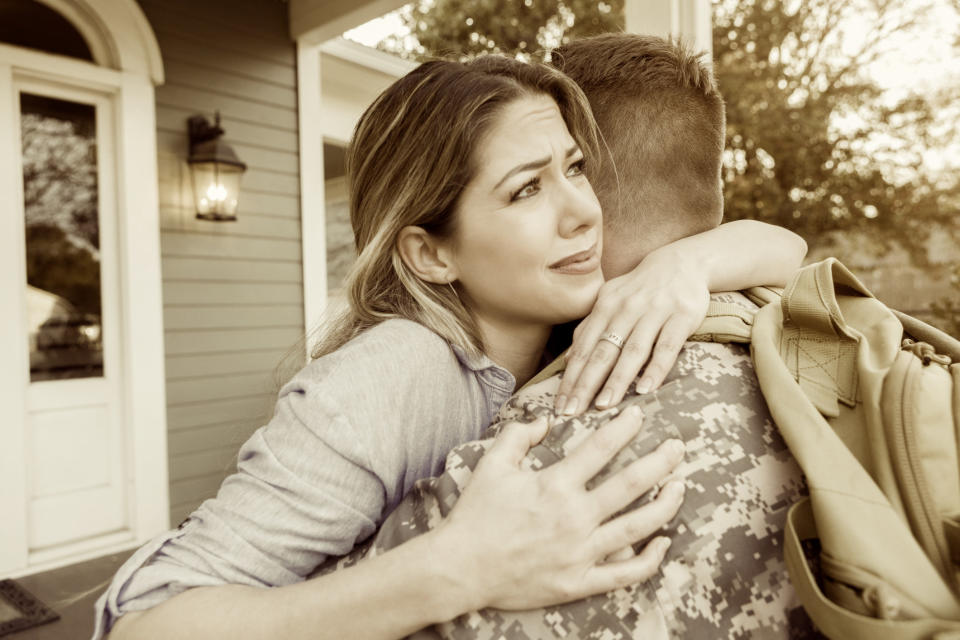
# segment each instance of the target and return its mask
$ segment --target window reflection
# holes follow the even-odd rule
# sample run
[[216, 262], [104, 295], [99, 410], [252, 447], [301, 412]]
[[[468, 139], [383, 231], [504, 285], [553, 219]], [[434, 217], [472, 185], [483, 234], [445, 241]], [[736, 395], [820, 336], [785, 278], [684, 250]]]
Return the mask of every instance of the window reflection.
[[96, 114], [94, 106], [23, 93], [20, 99], [26, 247], [28, 327], [31, 381], [102, 376], [101, 301], [96, 149]]

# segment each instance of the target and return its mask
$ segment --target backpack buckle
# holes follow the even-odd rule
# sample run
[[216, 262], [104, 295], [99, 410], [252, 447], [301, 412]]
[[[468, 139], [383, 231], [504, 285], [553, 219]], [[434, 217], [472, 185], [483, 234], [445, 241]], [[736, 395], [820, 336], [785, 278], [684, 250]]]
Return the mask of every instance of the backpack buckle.
[[915, 341], [909, 338], [904, 338], [901, 345], [902, 350], [908, 350], [921, 359], [923, 365], [927, 366], [933, 362], [945, 366], [949, 366], [953, 360], [949, 356], [937, 353], [932, 345], [921, 341]]

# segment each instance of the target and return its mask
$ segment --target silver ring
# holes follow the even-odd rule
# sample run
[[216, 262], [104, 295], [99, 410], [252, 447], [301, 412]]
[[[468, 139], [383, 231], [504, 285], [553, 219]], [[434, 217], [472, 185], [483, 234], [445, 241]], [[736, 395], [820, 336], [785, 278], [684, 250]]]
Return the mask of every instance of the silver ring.
[[601, 337], [600, 340], [609, 342], [619, 349], [622, 349], [625, 341], [624, 338], [617, 334], [612, 332], [608, 332]]

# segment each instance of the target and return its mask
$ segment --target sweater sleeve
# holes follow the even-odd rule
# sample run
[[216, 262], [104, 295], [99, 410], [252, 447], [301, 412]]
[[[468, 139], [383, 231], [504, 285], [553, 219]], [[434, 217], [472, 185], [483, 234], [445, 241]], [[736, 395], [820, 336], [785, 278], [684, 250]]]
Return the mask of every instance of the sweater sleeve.
[[288, 392], [279, 399], [273, 420], [250, 438], [239, 451], [237, 472], [226, 479], [215, 498], [204, 503], [179, 527], [147, 543], [122, 566], [97, 605], [97, 635], [107, 632], [117, 617], [129, 611], [148, 609], [190, 588], [226, 584], [257, 586], [282, 586], [301, 580], [329, 555], [341, 555], [374, 531], [384, 505], [384, 486], [370, 465], [347, 417], [324, 401], [323, 394], [297, 390]]
[[106, 633], [121, 614], [150, 608], [192, 587], [232, 584], [266, 587], [289, 585], [304, 579], [330, 555], [343, 555], [375, 531], [385, 513], [416, 480], [437, 471], [450, 447], [476, 436], [492, 415], [491, 409], [510, 392], [505, 389], [491, 401], [480, 387], [472, 370], [463, 367], [445, 340], [410, 321], [386, 322], [328, 356], [312, 362], [282, 389], [271, 422], [255, 432], [239, 451], [237, 472], [225, 480], [216, 497], [203, 503], [179, 528], [162, 534], [137, 551], [119, 570], [97, 605], [95, 639]]

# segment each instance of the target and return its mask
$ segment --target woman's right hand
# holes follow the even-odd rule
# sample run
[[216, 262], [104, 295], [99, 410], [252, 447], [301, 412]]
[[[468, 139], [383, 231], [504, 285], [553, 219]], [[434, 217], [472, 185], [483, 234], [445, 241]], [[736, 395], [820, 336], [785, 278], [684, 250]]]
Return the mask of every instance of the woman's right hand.
[[619, 551], [650, 536], [673, 518], [683, 498], [683, 481], [670, 480], [652, 502], [613, 519], [609, 518], [664, 479], [683, 458], [683, 443], [678, 440], [666, 441], [654, 452], [630, 464], [589, 491], [585, 486], [638, 432], [643, 418], [639, 408], [631, 408], [593, 433], [566, 458], [542, 471], [523, 470], [520, 463], [529, 448], [541, 440], [547, 431], [546, 418], [530, 424], [513, 423], [504, 428], [491, 450], [483, 457], [451, 513], [435, 533], [440, 552], [446, 554], [461, 576], [464, 593], [471, 593], [472, 610], [490, 606], [503, 609], [526, 609], [558, 604], [644, 581], [656, 573], [669, 545], [669, 538], [657, 537], [649, 541], [641, 553], [626, 560], [604, 561]]

